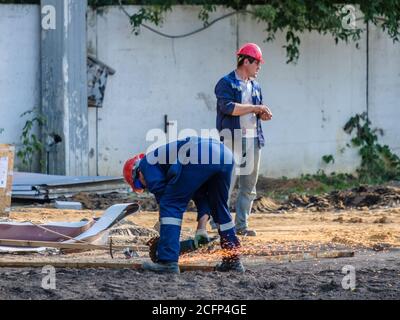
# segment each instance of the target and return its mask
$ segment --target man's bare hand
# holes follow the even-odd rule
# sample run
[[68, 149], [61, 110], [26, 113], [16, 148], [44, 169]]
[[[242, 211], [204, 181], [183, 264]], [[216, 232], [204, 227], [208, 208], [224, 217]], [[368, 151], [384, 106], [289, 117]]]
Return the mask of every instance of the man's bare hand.
[[257, 105], [259, 106], [255, 106], [255, 112], [258, 116], [259, 114], [260, 119], [264, 121], [267, 121], [272, 119], [272, 113], [270, 109], [267, 106], [263, 105]]
[[267, 114], [271, 117], [272, 117], [272, 113], [268, 107], [264, 105], [257, 105], [256, 107], [255, 105], [254, 113], [255, 113], [261, 116], [261, 115], [266, 114]]
[[268, 121], [272, 119], [272, 115], [266, 114], [268, 113], [264, 113], [260, 115], [260, 119], [264, 121]]
[[258, 115], [259, 115], [266, 112], [266, 110], [265, 106], [261, 105], [256, 105], [253, 110], [254, 110], [253, 112]]

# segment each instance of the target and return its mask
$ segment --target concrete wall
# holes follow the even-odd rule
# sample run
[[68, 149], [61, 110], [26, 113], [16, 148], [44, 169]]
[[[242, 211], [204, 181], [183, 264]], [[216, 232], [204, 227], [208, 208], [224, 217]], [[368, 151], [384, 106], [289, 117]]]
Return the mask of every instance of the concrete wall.
[[373, 125], [384, 130], [384, 136], [381, 138], [383, 143], [387, 144], [400, 156], [400, 127], [399, 123], [400, 119], [400, 43], [393, 44], [392, 40], [377, 30], [373, 25], [370, 29], [370, 50], [369, 94], [369, 113], [370, 119]]
[[[284, 44], [284, 34], [278, 34], [274, 43], [264, 43], [264, 26], [255, 22], [248, 16], [233, 16], [218, 22], [202, 32], [187, 38], [173, 40], [162, 37], [143, 28], [139, 36], [133, 35], [128, 19], [118, 7], [109, 7], [97, 12], [90, 11], [88, 15], [88, 50], [116, 70], [116, 74], [109, 78], [103, 109], [89, 109], [90, 174], [118, 175], [125, 160], [132, 155], [146, 149], [153, 142], [145, 141], [146, 133], [153, 127], [163, 131], [165, 114], [173, 121], [177, 130], [191, 128], [199, 132], [203, 128], [215, 128], [215, 104], [214, 87], [218, 79], [234, 68], [236, 45], [249, 41], [260, 43], [266, 58], [258, 79], [262, 87], [265, 101], [273, 110], [274, 120], [263, 124], [268, 144], [263, 151], [261, 172], [266, 175], [276, 177], [284, 175], [290, 177], [305, 173], [314, 173], [320, 168], [330, 171], [351, 171], [358, 165], [358, 158], [355, 151], [344, 147], [350, 138], [343, 132], [342, 127], [351, 116], [367, 110], [366, 99], [367, 76], [366, 59], [366, 36], [361, 40], [359, 51], [352, 43], [335, 45], [333, 38], [312, 33], [301, 35], [300, 59], [297, 65], [287, 65]], [[400, 115], [399, 100], [400, 65], [399, 44], [394, 45], [385, 34], [371, 26], [369, 44], [369, 114], [374, 125], [385, 129], [386, 133], [383, 141], [399, 152], [400, 128], [396, 122]], [[169, 34], [181, 34], [201, 27], [202, 23], [197, 19], [198, 8], [179, 6], [167, 15], [165, 24], [160, 30]], [[320, 158], [327, 154], [334, 154], [335, 164], [325, 165]], [[218, 17], [230, 11], [219, 8], [210, 18]], [[139, 7], [128, 6], [127, 11], [134, 12]], [[23, 90], [26, 101], [34, 99]], [[33, 53], [38, 48], [32, 43], [30, 47]], [[17, 84], [7, 92], [16, 92]]]
[[[177, 40], [170, 40], [144, 29], [138, 37], [132, 34], [128, 18], [115, 6], [105, 10], [97, 15], [97, 32], [90, 33], [97, 36], [96, 40], [89, 40], [92, 46], [97, 43], [95, 50], [99, 58], [118, 71], [109, 79], [103, 108], [98, 110], [99, 173], [105, 175], [118, 173], [125, 160], [132, 155], [146, 149], [152, 143], [146, 143], [145, 138], [148, 130], [154, 128], [164, 129], [164, 114], [168, 115], [169, 120], [176, 121], [176, 127], [170, 127], [171, 131], [191, 128], [199, 132], [203, 128], [215, 128], [215, 108], [214, 87], [217, 80], [231, 68], [234, 58], [231, 53], [236, 49], [236, 18], [227, 19], [203, 32], [188, 38]], [[178, 7], [173, 13], [168, 15], [164, 31], [174, 34], [178, 34], [185, 30], [201, 27], [201, 22], [197, 20], [198, 11], [188, 7]], [[131, 7], [127, 9], [132, 12], [136, 9]], [[217, 15], [225, 13], [221, 10]], [[219, 45], [209, 45], [214, 43]]]
[[[262, 170], [269, 176], [291, 176], [303, 173], [315, 173], [320, 167], [326, 170], [351, 171], [356, 165], [354, 151], [340, 152], [349, 139], [342, 129], [346, 121], [354, 114], [363, 112], [366, 108], [365, 95], [366, 80], [365, 75], [365, 38], [360, 44], [360, 50], [355, 49], [354, 45], [346, 45], [340, 42], [336, 47], [333, 38], [315, 33], [308, 33], [301, 36], [300, 57], [297, 65], [286, 64], [286, 51], [283, 47], [285, 43], [283, 34], [277, 35], [275, 43], [262, 44], [266, 62], [260, 75], [259, 80], [264, 90], [265, 103], [271, 106], [274, 113], [273, 121], [265, 123], [264, 127], [268, 141], [263, 155]], [[241, 43], [249, 41], [261, 43], [265, 37], [262, 26], [252, 21], [250, 17], [246, 16], [240, 21], [239, 38]], [[335, 164], [326, 166], [321, 159], [322, 155], [334, 154]]]
[[[16, 144], [17, 148], [20, 146], [20, 138], [24, 124], [30, 116], [21, 118], [20, 115], [24, 112], [40, 106], [40, 15], [39, 6], [29, 5], [0, 5], [0, 50], [1, 54], [0, 65], [0, 128], [5, 129], [0, 135], [0, 143]], [[17, 164], [20, 162], [16, 159]]]
[[[265, 36], [263, 28], [247, 16], [233, 17], [220, 21], [208, 29], [191, 37], [173, 40], [162, 37], [143, 28], [140, 35], [136, 36], [129, 32], [129, 22], [118, 8], [110, 8], [96, 16], [97, 40], [97, 56], [118, 71], [110, 80], [103, 109], [99, 111], [99, 171], [103, 174], [114, 172], [130, 154], [139, 152], [149, 145], [143, 140], [149, 128], [163, 128], [163, 115], [168, 114], [169, 118], [177, 121], [178, 130], [192, 128], [199, 132], [201, 128], [215, 127], [215, 104], [214, 87], [218, 79], [234, 68], [236, 45], [249, 41], [258, 42], [262, 47], [267, 59], [258, 79], [261, 84], [265, 101], [274, 112], [274, 120], [264, 124], [267, 141], [262, 160], [262, 173], [271, 176], [293, 176], [303, 173], [314, 173], [321, 167], [327, 170], [352, 171], [357, 164], [354, 150], [349, 150], [342, 154], [339, 150], [343, 148], [349, 139], [341, 129], [351, 115], [365, 111], [366, 107], [365, 92], [366, 85], [365, 68], [365, 38], [361, 43], [361, 49], [357, 50], [353, 45], [340, 44], [335, 46], [333, 39], [313, 33], [302, 36], [301, 57], [298, 65], [287, 65], [283, 39], [285, 35], [278, 35], [274, 43], [263, 43]], [[197, 19], [198, 9], [187, 7], [177, 7], [167, 17], [162, 31], [169, 34], [178, 34], [198, 28], [202, 24]], [[333, 154], [336, 160], [335, 165], [326, 166], [320, 159], [325, 154]], [[214, 16], [220, 16], [228, 12], [220, 9]], [[134, 12], [135, 8], [129, 7], [130, 12]]]

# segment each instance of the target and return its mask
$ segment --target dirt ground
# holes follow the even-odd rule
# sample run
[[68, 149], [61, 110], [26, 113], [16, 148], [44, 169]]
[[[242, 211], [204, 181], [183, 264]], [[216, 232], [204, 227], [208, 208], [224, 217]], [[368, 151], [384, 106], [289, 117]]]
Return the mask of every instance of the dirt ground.
[[[214, 299], [400, 299], [400, 212], [400, 208], [395, 204], [383, 205], [371, 210], [367, 206], [326, 209], [319, 211], [306, 206], [300, 206], [287, 210], [267, 210], [274, 201], [267, 199], [262, 213], [253, 213], [250, 218], [250, 225], [256, 229], [258, 236], [253, 238], [241, 237], [243, 262], [247, 270], [244, 274], [192, 271], [174, 275], [162, 275], [127, 269], [116, 270], [100, 269], [56, 269], [56, 290], [44, 290], [41, 285], [44, 275], [41, 268], [0, 268], [0, 299]], [[153, 228], [158, 216], [156, 212], [144, 211], [130, 218], [112, 232], [113, 243], [128, 245], [143, 245], [157, 233]], [[13, 206], [10, 219], [20, 221], [28, 220], [37, 222], [56, 221], [75, 221], [101, 215], [102, 210], [59, 210], [44, 206]], [[270, 256], [278, 250], [295, 252], [337, 250], [354, 251], [356, 256], [348, 258], [289, 259]], [[216, 244], [197, 252], [181, 257], [180, 264], [214, 264], [221, 258]], [[28, 260], [53, 259], [92, 259], [112, 261], [107, 252], [94, 251], [57, 256], [28, 255], [23, 257]], [[182, 237], [186, 238], [193, 235], [196, 224], [196, 214], [188, 211], [183, 218]], [[355, 287], [352, 291], [341, 286], [345, 278], [344, 268], [354, 268]], [[138, 257], [128, 261], [139, 262], [149, 259], [147, 252], [138, 252]], [[18, 255], [1, 255], [0, 260], [21, 259]], [[115, 252], [116, 261], [127, 261], [121, 252]]]

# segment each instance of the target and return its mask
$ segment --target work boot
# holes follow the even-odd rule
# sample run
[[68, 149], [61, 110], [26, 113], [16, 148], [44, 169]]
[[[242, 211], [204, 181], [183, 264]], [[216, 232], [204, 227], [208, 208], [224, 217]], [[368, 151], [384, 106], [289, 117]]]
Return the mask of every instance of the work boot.
[[156, 263], [152, 262], [144, 262], [142, 265], [142, 269], [148, 271], [150, 271], [160, 273], [174, 273], [179, 274], [180, 272], [179, 267], [177, 262], [160, 262]]
[[248, 236], [253, 237], [257, 235], [257, 234], [255, 230], [244, 228], [246, 229], [238, 229], [236, 232], [237, 235], [246, 236]]
[[245, 271], [245, 269], [242, 263], [239, 258], [231, 259], [233, 258], [223, 258], [222, 262], [218, 263], [216, 266], [216, 271], [223, 272], [227, 272], [231, 271], [235, 272], [244, 273]]

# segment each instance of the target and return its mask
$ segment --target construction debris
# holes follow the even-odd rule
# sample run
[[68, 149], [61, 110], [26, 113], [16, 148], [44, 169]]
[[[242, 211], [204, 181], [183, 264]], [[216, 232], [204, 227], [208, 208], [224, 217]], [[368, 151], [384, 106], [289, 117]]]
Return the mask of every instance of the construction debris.
[[[49, 241], [32, 241], [14, 240], [10, 240], [0, 239], [0, 246], [22, 247], [37, 248], [45, 247], [48, 248], [54, 248], [65, 249], [80, 250], [84, 251], [91, 250], [110, 250], [109, 246], [95, 245], [94, 244], [78, 243], [53, 242]], [[131, 246], [128, 248], [125, 246], [118, 246], [112, 245], [111, 249], [116, 250], [123, 250], [130, 249], [130, 251], [148, 251], [148, 246]]]
[[[132, 202], [129, 194], [125, 193], [117, 192], [104, 193], [100, 194], [96, 193], [80, 192], [68, 198], [63, 196], [56, 200], [64, 201], [69, 200], [67, 201], [81, 202], [83, 209], [96, 210], [103, 210], [111, 206], [116, 203]], [[145, 210], [141, 204], [141, 209]]]
[[349, 208], [360, 209], [368, 208], [368, 210], [386, 207], [398, 207], [400, 204], [400, 188], [396, 187], [368, 186], [361, 186], [350, 190], [340, 191], [334, 191], [328, 194], [314, 195], [307, 195], [291, 194], [285, 202], [279, 205], [272, 200], [266, 197], [260, 197], [254, 201], [253, 212], [282, 212], [299, 208], [309, 209], [313, 211], [344, 210]]
[[[253, 213], [283, 213], [300, 208], [321, 212], [333, 210], [341, 210], [354, 209], [363, 210], [367, 207], [369, 210], [390, 207], [396, 207], [400, 206], [400, 187], [391, 187], [379, 186], [365, 187], [361, 186], [350, 190], [340, 191], [334, 191], [328, 194], [314, 195], [291, 194], [287, 200], [279, 201], [266, 196], [260, 196], [255, 199], [252, 210]], [[127, 201], [131, 201], [129, 194], [116, 192], [110, 193], [97, 194], [85, 192], [80, 192], [68, 198], [62, 196], [56, 200], [65, 201], [73, 201], [82, 203], [83, 208], [95, 210], [104, 209], [115, 203], [121, 203]], [[137, 197], [143, 211], [159, 211], [158, 205], [154, 197], [145, 193]], [[231, 208], [234, 213], [234, 206], [237, 195], [235, 190], [232, 195]], [[194, 203], [190, 202], [186, 211], [197, 211]], [[263, 193], [261, 188], [260, 193]]]
[[[35, 224], [31, 222], [21, 223], [0, 223], [0, 239], [4, 240], [38, 241], [59, 242], [62, 244], [73, 244], [77, 243], [101, 245], [107, 245], [110, 229], [111, 228], [128, 216], [138, 212], [139, 208], [138, 204], [134, 203], [132, 204], [118, 204], [111, 207], [106, 210], [100, 219], [90, 222], [87, 221], [75, 223], [55, 223], [44, 225]], [[6, 246], [0, 247], [4, 252], [12, 252], [15, 248], [15, 252], [21, 252], [20, 246], [13, 248], [10, 241]], [[28, 251], [44, 251], [41, 247], [30, 250], [27, 244]], [[50, 245], [54, 248], [56, 246]]]
[[82, 208], [82, 203], [78, 202], [66, 201], [57, 201], [56, 199], [55, 204], [55, 208], [60, 209], [66, 209], [81, 210]]
[[122, 177], [118, 177], [68, 176], [62, 176], [39, 174], [33, 173], [15, 172], [14, 175], [12, 187], [12, 198], [15, 200], [42, 200], [46, 201], [56, 199], [63, 197], [67, 198], [82, 192], [102, 194], [116, 192], [127, 192], [127, 186]]
[[42, 224], [36, 224], [32, 222], [0, 222], [0, 239], [28, 241], [41, 241], [58, 242], [73, 238], [83, 233], [93, 226], [96, 221], [86, 221], [72, 222], [57, 222]]

